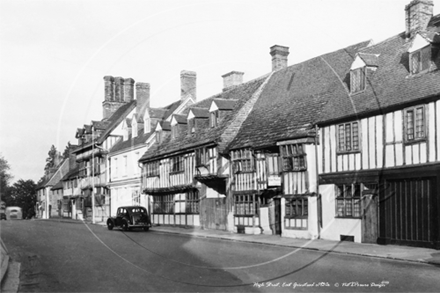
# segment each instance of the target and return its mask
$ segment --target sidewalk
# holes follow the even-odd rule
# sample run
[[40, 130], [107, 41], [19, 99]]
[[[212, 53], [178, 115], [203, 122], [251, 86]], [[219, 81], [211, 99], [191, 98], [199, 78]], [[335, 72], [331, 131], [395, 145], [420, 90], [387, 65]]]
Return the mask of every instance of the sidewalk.
[[[391, 245], [385, 245], [358, 243], [343, 241], [340, 242], [320, 239], [314, 240], [288, 238], [275, 235], [258, 235], [240, 234], [217, 230], [207, 230], [199, 228], [188, 227], [188, 228], [173, 226], [164, 226], [153, 226], [149, 231], [154, 232], [169, 233], [187, 235], [194, 237], [211, 238], [241, 242], [246, 242], [259, 244], [272, 245], [321, 251], [326, 252], [356, 255], [382, 258], [413, 262], [424, 263], [440, 266], [440, 250], [425, 248]], [[62, 221], [81, 223], [81, 221], [58, 218], [56, 219], [52, 218], [51, 221]], [[98, 222], [94, 224], [105, 226], [105, 222]], [[86, 223], [91, 224], [87, 220]]]

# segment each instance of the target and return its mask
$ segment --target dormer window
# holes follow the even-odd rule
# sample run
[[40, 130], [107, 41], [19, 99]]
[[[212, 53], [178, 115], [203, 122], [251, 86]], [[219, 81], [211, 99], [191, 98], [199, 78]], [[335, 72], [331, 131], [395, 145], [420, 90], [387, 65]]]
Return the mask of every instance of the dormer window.
[[171, 133], [172, 139], [175, 139], [178, 135], [178, 124], [174, 124], [176, 125], [172, 125], [171, 128]]
[[151, 131], [151, 123], [150, 118], [145, 118], [144, 121], [144, 133], [150, 133]]
[[218, 124], [219, 115], [219, 111], [217, 109], [216, 111], [210, 112], [210, 127], [213, 128], [217, 126]]
[[416, 74], [429, 70], [430, 65], [431, 53], [431, 49], [430, 45], [410, 53], [410, 70], [412, 74]]
[[351, 87], [350, 88], [352, 94], [360, 92], [364, 90], [365, 90], [366, 78], [366, 73], [365, 75], [366, 66], [354, 69], [353, 68], [350, 72], [350, 83]]
[[195, 122], [193, 117], [192, 119], [188, 119], [188, 134], [196, 133], [195, 132]]
[[155, 137], [156, 135], [156, 141], [157, 143], [161, 143], [161, 141], [162, 131], [160, 130], [156, 130]]

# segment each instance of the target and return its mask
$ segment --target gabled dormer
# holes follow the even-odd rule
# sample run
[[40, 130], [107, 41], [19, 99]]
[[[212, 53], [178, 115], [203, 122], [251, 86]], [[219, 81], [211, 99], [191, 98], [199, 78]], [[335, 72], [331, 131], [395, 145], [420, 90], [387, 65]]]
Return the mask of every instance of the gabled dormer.
[[208, 128], [208, 122], [209, 114], [208, 109], [202, 108], [198, 108], [194, 107], [189, 110], [189, 112], [187, 116], [187, 124], [188, 134], [192, 134], [197, 132], [198, 129]]
[[376, 54], [358, 53], [355, 58], [351, 66], [350, 71], [350, 93], [355, 94], [364, 91], [366, 87], [367, 83], [367, 78], [377, 70], [378, 64], [378, 59], [379, 55]]
[[409, 57], [409, 70], [412, 75], [426, 72], [438, 69], [438, 65], [440, 62], [439, 58], [440, 38], [440, 34], [436, 32], [418, 32], [413, 39], [408, 49]]
[[123, 138], [124, 141], [128, 140], [129, 135], [130, 136], [132, 129], [132, 119], [130, 118], [126, 118], [123, 122], [122, 124]]
[[173, 114], [171, 120], [170, 124], [171, 126], [171, 133], [172, 139], [178, 138], [181, 132], [182, 134], [187, 127], [187, 120], [185, 115], [175, 114]]
[[155, 132], [156, 142], [160, 144], [163, 142], [165, 135], [166, 132], [170, 132], [171, 128], [170, 123], [166, 121], [162, 121], [157, 123], [155, 128]]
[[137, 127], [139, 126], [138, 123], [137, 119], [136, 114], [134, 114], [132, 120], [132, 138], [137, 137], [138, 131], [139, 128]]
[[231, 111], [232, 111], [237, 100], [227, 99], [214, 99], [211, 104], [209, 108], [209, 112], [210, 126], [212, 128], [217, 127], [222, 119]]

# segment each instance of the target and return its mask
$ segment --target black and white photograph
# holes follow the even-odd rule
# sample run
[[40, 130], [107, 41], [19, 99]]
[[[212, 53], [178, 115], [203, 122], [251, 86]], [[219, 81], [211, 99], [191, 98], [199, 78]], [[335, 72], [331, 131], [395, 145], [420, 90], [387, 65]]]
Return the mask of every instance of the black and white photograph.
[[6, 293], [51, 292], [438, 292], [440, 287], [440, 0], [0, 0], [0, 291]]

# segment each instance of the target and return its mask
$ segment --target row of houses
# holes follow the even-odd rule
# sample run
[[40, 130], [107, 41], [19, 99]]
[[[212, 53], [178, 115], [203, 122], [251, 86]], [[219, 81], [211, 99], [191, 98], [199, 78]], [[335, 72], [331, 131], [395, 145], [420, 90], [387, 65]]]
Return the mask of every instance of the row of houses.
[[[440, 15], [433, 16], [433, 2], [426, 0], [414, 0], [405, 7], [406, 30], [377, 44], [367, 41], [288, 66], [289, 47], [275, 45], [270, 48], [272, 71], [254, 80], [243, 82], [244, 72], [234, 71], [223, 75], [224, 86], [221, 92], [198, 101], [196, 93], [196, 72], [181, 71], [181, 97], [174, 103], [158, 108], [150, 107], [150, 85], [127, 78], [105, 76], [104, 83], [103, 119], [83, 126], [76, 131], [77, 146], [72, 147], [69, 167], [61, 173], [63, 177], [43, 184], [39, 189], [57, 199], [58, 215], [80, 219], [90, 218], [94, 221], [104, 221], [122, 205], [140, 205], [148, 207], [154, 224], [198, 227], [242, 233], [279, 235], [296, 238], [342, 240], [368, 243], [395, 244], [440, 248], [440, 27]], [[40, 201], [47, 206], [51, 197], [41, 193]], [[54, 194], [62, 185], [62, 196]]]

